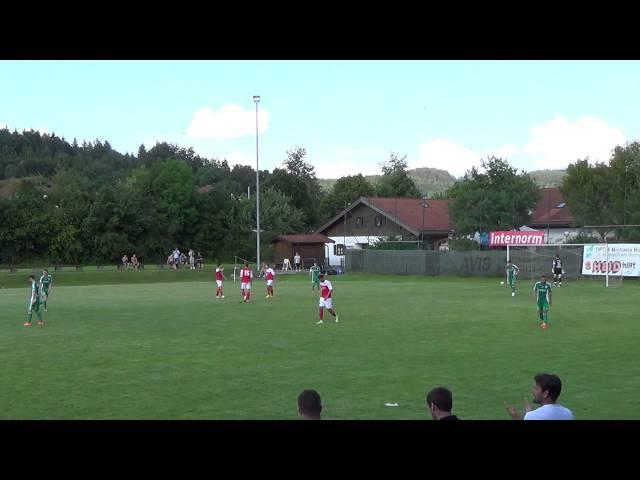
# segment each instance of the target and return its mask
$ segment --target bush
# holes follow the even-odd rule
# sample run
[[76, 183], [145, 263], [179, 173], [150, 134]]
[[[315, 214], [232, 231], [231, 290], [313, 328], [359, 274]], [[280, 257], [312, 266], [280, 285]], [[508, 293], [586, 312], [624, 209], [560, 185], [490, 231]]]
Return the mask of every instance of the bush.
[[471, 251], [480, 249], [480, 245], [473, 240], [465, 238], [454, 239], [449, 241], [449, 246], [450, 250], [457, 251]]
[[415, 243], [406, 243], [390, 242], [382, 241], [368, 247], [369, 249], [384, 250], [417, 250], [421, 249], [420, 242], [416, 241]]
[[594, 236], [588, 233], [582, 232], [574, 237], [570, 237], [565, 243], [579, 243], [577, 244], [583, 243], [587, 244], [596, 243], [604, 243], [600, 236]]

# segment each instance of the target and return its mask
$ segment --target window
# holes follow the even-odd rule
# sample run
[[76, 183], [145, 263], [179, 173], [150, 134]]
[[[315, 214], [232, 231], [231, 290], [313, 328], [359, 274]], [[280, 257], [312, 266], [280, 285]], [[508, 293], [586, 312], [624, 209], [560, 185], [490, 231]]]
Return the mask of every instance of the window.
[[376, 227], [380, 227], [384, 225], [384, 217], [382, 216], [376, 216], [375, 219], [375, 223]]
[[360, 228], [362, 227], [364, 222], [363, 223], [363, 218], [361, 215], [360, 217], [356, 217], [356, 227]]
[[344, 254], [344, 245], [342, 244], [334, 244], [334, 255], [339, 256], [345, 255]]

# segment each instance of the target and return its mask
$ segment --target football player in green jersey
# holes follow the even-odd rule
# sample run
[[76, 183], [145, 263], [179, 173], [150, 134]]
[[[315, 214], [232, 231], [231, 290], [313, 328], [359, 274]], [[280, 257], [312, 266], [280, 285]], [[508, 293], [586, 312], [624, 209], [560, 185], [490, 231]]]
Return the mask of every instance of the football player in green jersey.
[[541, 325], [543, 329], [547, 329], [548, 319], [548, 312], [552, 302], [552, 294], [551, 285], [546, 280], [546, 275], [542, 274], [539, 281], [534, 285], [533, 292], [534, 296], [536, 299], [540, 320], [542, 321]]
[[47, 302], [51, 292], [52, 288], [52, 277], [49, 273], [47, 269], [43, 269], [42, 274], [39, 281], [39, 285], [40, 289], [41, 299], [45, 313], [47, 310]]
[[507, 274], [507, 280], [512, 292], [512, 297], [515, 296], [516, 287], [515, 289], [516, 282], [516, 278], [520, 268], [509, 260], [508, 259], [507, 264], [505, 269]]
[[24, 326], [29, 327], [32, 325], [32, 314], [34, 310], [38, 318], [38, 322], [37, 322], [39, 326], [45, 326], [40, 311], [40, 296], [39, 285], [36, 280], [34, 275], [30, 275], [29, 280], [31, 284], [31, 292], [27, 314], [27, 320], [24, 324]]
[[310, 269], [310, 274], [312, 282], [312, 290], [313, 292], [315, 286], [317, 286], [318, 290], [320, 289], [320, 283], [319, 276], [321, 271], [320, 266], [319, 267], [315, 261], [313, 265]]

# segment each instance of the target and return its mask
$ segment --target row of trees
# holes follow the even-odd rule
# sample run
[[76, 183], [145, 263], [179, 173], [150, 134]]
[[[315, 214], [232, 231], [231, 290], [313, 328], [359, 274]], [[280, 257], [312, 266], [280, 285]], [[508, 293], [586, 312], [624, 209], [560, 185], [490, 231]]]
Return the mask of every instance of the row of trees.
[[[609, 161], [590, 164], [588, 159], [582, 159], [570, 164], [560, 186], [565, 201], [574, 216], [576, 226], [603, 226], [586, 229], [582, 237], [574, 240], [583, 241], [604, 240], [610, 233], [615, 232], [615, 238], [620, 241], [640, 241], [640, 228], [632, 226], [640, 224], [640, 143], [634, 142], [615, 148]], [[519, 172], [502, 159], [491, 157], [482, 162], [482, 169], [472, 168], [441, 196], [450, 199], [450, 212], [458, 234], [465, 235], [486, 231], [512, 229], [528, 223], [539, 196], [539, 190], [532, 178], [524, 172]], [[591, 231], [598, 232], [599, 238], [594, 239], [589, 236]], [[623, 227], [616, 227], [612, 225], [631, 225]]]
[[[255, 257], [255, 201], [247, 196], [247, 188], [254, 196], [256, 171], [249, 166], [229, 166], [225, 160], [203, 158], [188, 149], [160, 142], [148, 151], [142, 145], [136, 155], [122, 154], [112, 149], [108, 142], [69, 143], [65, 139], [32, 131], [20, 133], [2, 129], [0, 136], [0, 263], [17, 263], [30, 260], [67, 263], [116, 261], [124, 252], [135, 253], [145, 261], [161, 261], [174, 247], [199, 249], [209, 257], [227, 259], [234, 255], [250, 258]], [[341, 177], [328, 193], [321, 189], [305, 148], [295, 147], [287, 152], [279, 169], [260, 171], [261, 195], [261, 224], [265, 255], [269, 256], [269, 242], [276, 234], [310, 232], [361, 196], [420, 197], [420, 193], [407, 171], [406, 158], [393, 153], [381, 166], [382, 175], [375, 185], [361, 175]], [[535, 182], [524, 172], [519, 172], [501, 158], [490, 157], [470, 170], [439, 198], [450, 198], [450, 212], [458, 234], [465, 235], [481, 231], [509, 229], [528, 223], [539, 194]], [[591, 165], [587, 160], [578, 160], [570, 166], [560, 188], [579, 225], [640, 224], [640, 143], [615, 148], [610, 162]], [[624, 239], [632, 240], [639, 229], [624, 229]], [[603, 228], [599, 231], [603, 235], [612, 229]]]
[[[614, 149], [611, 159], [607, 163], [600, 162], [590, 165], [587, 159], [577, 161], [569, 166], [560, 189], [575, 218], [578, 225], [640, 225], [640, 142], [633, 142], [623, 146], [619, 146]], [[594, 228], [603, 240], [609, 233], [614, 233], [617, 239], [631, 242], [640, 241], [640, 227], [606, 227]]]
[[375, 185], [370, 182], [361, 174], [343, 177], [337, 180], [330, 192], [322, 199], [321, 210], [326, 213], [326, 219], [331, 218], [351, 203], [363, 196], [420, 198], [421, 194], [414, 181], [407, 172], [408, 166], [406, 156], [400, 157], [392, 151], [389, 160], [381, 164], [382, 175]]
[[[227, 259], [237, 255], [247, 258], [255, 258], [255, 170], [248, 166], [229, 166], [226, 160], [210, 160], [199, 156], [192, 150], [160, 142], [148, 151], [142, 145], [136, 155], [122, 154], [112, 149], [108, 142], [69, 143], [63, 138], [32, 131], [20, 133], [2, 129], [0, 133], [0, 263], [45, 262], [76, 263], [117, 261], [123, 253], [135, 253], [144, 261], [162, 261], [174, 247], [199, 249], [209, 258]], [[269, 243], [276, 234], [310, 232], [361, 195], [420, 195], [406, 171], [406, 160], [392, 153], [389, 162], [383, 164], [383, 177], [375, 187], [360, 176], [346, 177], [328, 193], [320, 188], [313, 166], [306, 159], [307, 153], [304, 148], [296, 147], [288, 151], [280, 167], [259, 172], [261, 189], [261, 223], [264, 254], [269, 257]]]

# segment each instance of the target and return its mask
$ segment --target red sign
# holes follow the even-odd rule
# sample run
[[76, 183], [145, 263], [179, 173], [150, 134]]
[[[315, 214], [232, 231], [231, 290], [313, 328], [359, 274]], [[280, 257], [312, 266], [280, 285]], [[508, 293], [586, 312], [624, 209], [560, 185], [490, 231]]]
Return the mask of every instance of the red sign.
[[602, 261], [585, 261], [584, 268], [588, 271], [592, 271], [593, 274], [600, 273], [605, 273], [609, 270], [609, 273], [617, 274], [622, 269], [623, 265], [621, 261], [608, 261], [610, 262]]
[[490, 232], [490, 247], [511, 245], [514, 246], [523, 246], [544, 245], [544, 237], [545, 233], [542, 231], [498, 231], [494, 232]]

